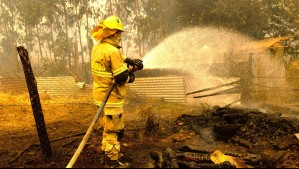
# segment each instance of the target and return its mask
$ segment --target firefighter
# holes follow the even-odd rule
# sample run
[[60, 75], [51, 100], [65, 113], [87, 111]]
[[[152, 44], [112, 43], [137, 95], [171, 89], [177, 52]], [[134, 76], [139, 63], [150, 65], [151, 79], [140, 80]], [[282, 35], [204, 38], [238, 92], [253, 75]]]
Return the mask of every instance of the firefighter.
[[136, 59], [131, 59], [123, 55], [120, 50], [121, 46], [120, 47], [121, 34], [123, 31], [122, 21], [116, 16], [109, 16], [104, 20], [100, 20], [99, 24], [91, 31], [91, 36], [99, 42], [92, 48], [91, 64], [93, 83], [93, 97], [94, 103], [98, 106], [100, 106], [105, 95], [112, 83], [116, 84], [110, 95], [109, 99], [106, 103], [103, 113], [104, 128], [103, 133], [102, 145], [101, 149], [105, 157], [105, 167], [112, 168], [124, 168], [129, 167], [129, 163], [122, 163], [118, 160], [122, 154], [120, 152], [120, 140], [123, 136], [124, 132], [124, 121], [123, 108], [126, 94], [125, 83], [134, 83], [135, 77], [134, 72], [143, 68], [142, 60]]

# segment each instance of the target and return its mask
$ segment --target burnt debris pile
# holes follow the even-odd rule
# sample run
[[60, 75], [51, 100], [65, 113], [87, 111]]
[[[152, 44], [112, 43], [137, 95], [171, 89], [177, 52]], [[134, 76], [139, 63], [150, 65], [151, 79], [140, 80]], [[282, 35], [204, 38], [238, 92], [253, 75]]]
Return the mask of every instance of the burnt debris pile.
[[[198, 115], [190, 115], [184, 114], [177, 118], [176, 123], [181, 125], [175, 125], [174, 130], [178, 131], [182, 129], [187, 130], [191, 130], [195, 132], [201, 142], [190, 144], [187, 141], [186, 145], [176, 150], [166, 150], [161, 158], [163, 168], [167, 168], [175, 166], [187, 168], [250, 168], [254, 167], [271, 168], [281, 168], [298, 167], [298, 153], [299, 147], [296, 135], [299, 131], [299, 126], [298, 119], [293, 119], [281, 116], [281, 113], [273, 113], [269, 112], [265, 113], [255, 109], [251, 109], [220, 107], [216, 107], [213, 109], [204, 111]], [[171, 154], [174, 158], [169, 159], [167, 154]], [[224, 145], [230, 145], [224, 149]]]
[[298, 140], [294, 134], [299, 132], [299, 123], [298, 119], [293, 119], [285, 117], [281, 117], [281, 113], [264, 113], [258, 110], [254, 109], [226, 108], [217, 107], [211, 110], [207, 110], [200, 115], [183, 115], [178, 118], [176, 122], [184, 123], [187, 128], [194, 131], [201, 136], [204, 130], [208, 130], [210, 131], [209, 135], [214, 137], [204, 137], [206, 142], [213, 141], [236, 142], [248, 148], [256, 146], [268, 147], [270, 146], [275, 149], [285, 150], [293, 146], [298, 146]]

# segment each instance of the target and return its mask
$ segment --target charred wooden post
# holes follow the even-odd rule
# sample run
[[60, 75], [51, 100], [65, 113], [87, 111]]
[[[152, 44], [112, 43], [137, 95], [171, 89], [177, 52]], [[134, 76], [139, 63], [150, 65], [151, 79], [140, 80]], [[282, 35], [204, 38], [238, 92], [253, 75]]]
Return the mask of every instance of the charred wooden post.
[[262, 163], [262, 159], [261, 155], [252, 154], [248, 153], [244, 153], [232, 152], [224, 152], [226, 156], [227, 155], [228, 155], [236, 157], [244, 161], [245, 161], [246, 164], [250, 165], [254, 165], [256, 166]]
[[231, 140], [236, 143], [247, 148], [251, 148], [252, 146], [252, 144], [246, 140], [243, 139], [239, 137], [232, 137]]
[[[214, 150], [209, 150], [194, 146], [190, 145], [185, 145], [178, 149], [177, 157], [178, 161], [184, 161], [189, 163], [190, 166], [192, 162], [194, 162], [199, 163], [196, 161], [201, 161], [201, 163], [209, 163], [210, 158], [209, 160], [208, 158], [213, 151]], [[262, 157], [261, 159], [261, 155], [252, 154], [248, 153], [243, 153], [231, 151], [224, 151], [223, 153], [226, 155], [228, 155], [236, 157], [242, 160], [251, 165], [256, 165], [260, 163], [261, 163]]]
[[168, 148], [164, 151], [163, 156], [163, 162], [162, 167], [165, 168], [179, 168], [176, 157], [176, 153], [170, 148]]
[[156, 152], [150, 152], [150, 156], [154, 161], [154, 168], [162, 168], [162, 163], [163, 159], [161, 158], [163, 158], [161, 153], [154, 151]]
[[42, 148], [42, 150], [44, 157], [48, 158], [52, 156], [52, 150], [48, 136], [47, 132], [41, 105], [39, 96], [36, 82], [29, 59], [27, 50], [24, 47], [21, 46], [17, 47], [17, 48], [22, 64], [26, 80], [28, 90], [30, 97], [31, 104], [36, 125], [40, 143]]
[[178, 150], [186, 152], [189, 152], [202, 153], [208, 154], [212, 153], [212, 150], [208, 150], [200, 148], [195, 146], [190, 145], [186, 145], [182, 147], [178, 149]]
[[232, 165], [227, 161], [224, 162], [219, 164], [205, 163], [188, 162], [184, 161], [178, 160], [178, 165], [179, 163], [180, 168], [236, 168], [236, 167]]
[[159, 125], [160, 125], [158, 120], [154, 115], [150, 115], [152, 116], [149, 116], [146, 122], [146, 134], [153, 134], [153, 135], [157, 134], [157, 132], [159, 129]]
[[180, 152], [182, 153], [177, 153], [177, 155], [176, 156], [178, 160], [181, 160], [189, 162], [204, 163], [212, 163], [211, 159], [210, 158], [210, 154], [205, 154], [190, 152]]

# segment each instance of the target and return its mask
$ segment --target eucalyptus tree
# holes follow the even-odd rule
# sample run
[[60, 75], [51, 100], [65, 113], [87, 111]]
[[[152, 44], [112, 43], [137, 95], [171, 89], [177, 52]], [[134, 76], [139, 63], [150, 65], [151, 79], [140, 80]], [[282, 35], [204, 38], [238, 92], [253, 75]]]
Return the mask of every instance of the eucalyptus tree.
[[[109, 16], [112, 15], [118, 16], [118, 17], [122, 18], [124, 17], [120, 14], [124, 14], [123, 13], [122, 11], [124, 6], [121, 7], [122, 4], [126, 2], [125, 1], [111, 0], [107, 0], [105, 5], [104, 7], [104, 11], [102, 15], [99, 16], [102, 18], [98, 18], [97, 24], [98, 22], [99, 24], [99, 20], [103, 20]], [[122, 19], [124, 27], [126, 25], [124, 21], [126, 20]], [[123, 53], [123, 48], [121, 48], [121, 49]], [[121, 41], [121, 43], [124, 43], [122, 41]], [[121, 44], [121, 45], [122, 47], [123, 45]]]
[[[44, 70], [53, 76], [54, 70], [61, 74], [61, 73], [65, 72], [69, 72], [73, 66], [73, 60], [71, 56], [73, 55], [73, 42], [78, 38], [80, 45], [80, 54], [82, 62], [82, 68], [87, 70], [84, 60], [86, 51], [90, 52], [92, 45], [90, 42], [90, 21], [94, 20], [94, 18], [100, 14], [94, 12], [99, 10], [97, 6], [92, 4], [96, 2], [96, 0], [51, 0], [52, 1], [43, 0], [44, 6], [44, 18], [42, 24], [45, 28], [44, 35], [48, 45], [50, 55], [53, 55], [54, 59], [54, 63], [50, 60], [46, 60], [43, 67], [45, 68], [49, 67], [53, 70]], [[83, 41], [82, 37], [83, 31], [86, 31], [87, 44]]]
[[71, 68], [71, 44], [69, 34], [69, 28], [73, 22], [71, 23], [69, 18], [71, 18], [73, 14], [72, 11], [69, 1], [70, 0], [59, 0], [58, 2], [58, 6], [59, 6], [62, 12], [62, 18], [61, 18], [64, 22], [64, 29], [59, 32], [59, 36], [58, 37], [62, 39], [64, 43], [60, 44], [64, 46], [61, 46], [64, 52], [63, 52], [62, 56], [62, 60], [65, 61], [65, 57], [67, 57], [67, 67], [70, 68]]
[[257, 0], [232, 0], [228, 1], [220, 0], [169, 0], [160, 1], [156, 0], [142, 0], [142, 4], [145, 12], [145, 17], [140, 22], [142, 26], [141, 31], [143, 35], [147, 35], [143, 40], [147, 40], [150, 47], [155, 46], [158, 42], [162, 40], [167, 36], [186, 27], [201, 26], [207, 26], [224, 27], [244, 34], [256, 39], [262, 39], [268, 37], [273, 37], [294, 35], [298, 34], [299, 1], [285, 0], [273, 0], [269, 1]]
[[[87, 52], [87, 47], [84, 47], [82, 37], [82, 28], [84, 28], [84, 22], [85, 24], [85, 28], [84, 30], [88, 33], [90, 32], [91, 28], [90, 29], [89, 24], [90, 16], [91, 18], [93, 14], [92, 10], [95, 8], [90, 4], [95, 2], [95, 0], [70, 0], [70, 4], [72, 5], [73, 13], [74, 13], [73, 18], [71, 18], [75, 24], [77, 28], [78, 33], [78, 37], [81, 50], [80, 55], [81, 55], [82, 67], [84, 64], [84, 52]], [[89, 42], [89, 39], [87, 39], [87, 42]]]
[[294, 35], [298, 31], [299, 5], [299, 1], [281, 0], [273, 0], [271, 1], [262, 1], [264, 4], [265, 8], [271, 15], [271, 17], [269, 17], [268, 24], [269, 25], [268, 29], [263, 31], [267, 34], [267, 36], [275, 37], [280, 36], [287, 36]]
[[[78, 54], [82, 56], [81, 57], [82, 67], [84, 64], [84, 51], [82, 41], [82, 33], [81, 28], [83, 20], [85, 9], [86, 1], [74, 0], [70, 0], [71, 5], [72, 3], [74, 13], [74, 17], [71, 19], [74, 19], [74, 22], [77, 28], [78, 33], [78, 37], [76, 34], [76, 38], [80, 39], [79, 40], [80, 48], [81, 48], [81, 52]], [[77, 43], [76, 39], [75, 42], [76, 43]]]
[[200, 6], [204, 7], [201, 13], [200, 18], [200, 23], [207, 25], [211, 25], [223, 27], [237, 31], [254, 38], [258, 39], [263, 38], [264, 34], [263, 34], [262, 30], [266, 29], [268, 25], [269, 14], [267, 10], [266, 11], [262, 2], [258, 0], [236, 0], [226, 1], [216, 0], [212, 3], [207, 0], [203, 0]]
[[[81, 57], [81, 61], [82, 69], [84, 66], [84, 50], [82, 40], [82, 26], [85, 12], [87, 7], [84, 5], [88, 5], [88, 0], [81, 1], [79, 0], [69, 0], [69, 6], [70, 12], [68, 12], [72, 14], [69, 14], [69, 23], [70, 23], [74, 26], [72, 30], [73, 30], [73, 35], [74, 43], [73, 48], [74, 46], [74, 58], [73, 56], [74, 61], [74, 65], [72, 69], [74, 75], [78, 77], [78, 68], [79, 54]], [[78, 40], [79, 38], [80, 52], [78, 52], [78, 51]]]
[[[159, 42], [169, 35], [188, 27], [203, 26], [207, 26], [224, 27], [238, 31], [243, 33], [252, 35], [253, 34], [258, 37], [263, 36], [263, 34], [259, 32], [259, 29], [265, 27], [267, 19], [264, 12], [260, 10], [262, 7], [260, 2], [255, 0], [232, 0], [228, 1], [218, 0], [186, 0], [182, 1], [178, 0], [166, 0], [162, 1], [154, 0], [143, 0], [143, 5], [145, 10], [146, 16], [143, 20], [144, 25], [142, 30], [143, 34], [146, 34], [150, 36], [151, 41], [149, 42], [151, 47], [155, 46]], [[260, 12], [253, 12], [258, 11]]]
[[[128, 52], [129, 47], [137, 48], [139, 57], [142, 56], [142, 47], [140, 30], [140, 26], [138, 20], [139, 15], [140, 17], [140, 11], [142, 7], [139, 0], [129, 1], [119, 1], [115, 0], [114, 3], [114, 9], [112, 14], [119, 16], [123, 20], [125, 33], [124, 31], [123, 35], [125, 40], [126, 40], [126, 45], [125, 43], [126, 49], [126, 54], [130, 54]], [[112, 0], [110, 2], [110, 5], [112, 1], [113, 2]], [[122, 43], [124, 42], [123, 40]]]
[[[139, 57], [141, 57], [144, 53], [144, 45], [142, 40], [143, 36], [141, 33], [140, 28], [141, 30], [141, 25], [140, 21], [142, 20], [144, 16], [142, 1], [140, 0], [125, 1], [117, 0], [108, 0], [106, 3], [106, 11], [108, 11], [104, 17], [108, 15], [116, 15], [122, 19], [125, 32], [123, 34], [123, 39], [126, 39], [125, 44], [122, 44], [122, 46], [127, 48], [125, 52], [123, 47], [122, 50], [122, 52], [126, 54], [126, 55], [130, 53], [127, 52], [130, 47], [137, 48]], [[124, 43], [124, 41], [121, 42]]]
[[140, 30], [141, 28], [141, 21], [143, 17], [143, 10], [142, 5], [140, 0], [135, 0], [134, 3], [131, 3], [133, 16], [133, 24], [136, 28], [136, 33], [137, 37], [135, 39], [135, 45], [136, 43], [138, 47], [138, 51], [139, 57], [141, 57], [143, 56], [145, 52], [144, 45], [142, 39], [142, 35]]
[[[59, 54], [54, 55], [53, 53], [55, 45], [56, 34], [59, 32], [59, 28], [61, 27], [61, 23], [58, 19], [62, 11], [58, 6], [58, 4], [59, 0], [53, 0], [49, 1], [47, 0], [43, 0], [44, 11], [43, 20], [42, 24], [44, 28], [44, 32], [43, 37], [45, 40], [46, 41], [50, 59], [50, 61], [54, 61], [54, 63], [57, 63], [58, 59], [56, 58], [61, 56]], [[52, 56], [53, 54], [53, 58], [52, 60]]]
[[27, 50], [32, 51], [34, 48], [35, 41], [35, 37], [37, 37], [40, 55], [40, 58], [43, 59], [43, 56], [41, 47], [40, 28], [39, 23], [41, 23], [43, 10], [42, 1], [38, 0], [25, 0], [27, 1], [20, 0], [16, 0], [15, 3], [17, 4], [16, 7], [19, 13], [19, 17], [21, 22], [23, 23], [25, 34], [25, 38], [24, 38], [27, 48]]
[[294, 37], [293, 41], [286, 41], [287, 50], [286, 50], [288, 54], [293, 55], [298, 59], [299, 55], [299, 9], [299, 1], [281, 0], [275, 0], [271, 1], [268, 1], [264, 2], [265, 6], [272, 15], [272, 16], [269, 20], [269, 28], [265, 30], [264, 31], [266, 36], [269, 37], [278, 37], [285, 36]]
[[1, 26], [0, 29], [0, 71], [2, 72], [6, 72], [2, 75], [8, 74], [6, 73], [13, 71], [15, 72], [18, 71], [18, 57], [16, 49], [17, 41], [20, 40], [20, 32], [18, 31], [19, 27], [16, 26], [18, 22], [17, 17], [18, 19], [18, 14], [16, 5], [18, 5], [14, 2], [9, 0], [1, 0], [0, 7], [0, 16], [1, 14], [0, 21]]
[[[83, 1], [84, 4], [82, 10], [84, 11], [86, 20], [85, 21], [85, 26], [84, 26], [86, 33], [86, 39], [88, 52], [89, 58], [88, 60], [90, 63], [91, 59], [91, 53], [93, 45], [93, 42], [91, 38], [90, 33], [91, 30], [93, 25], [89, 23], [93, 21], [93, 20], [97, 20], [99, 18], [100, 12], [100, 8], [99, 7], [95, 7], [95, 5], [90, 5], [98, 2], [95, 0], [90, 0], [86, 1]], [[95, 12], [98, 11], [99, 11], [99, 12]]]
[[[173, 9], [176, 5], [176, 3], [185, 3], [185, 1], [167, 0], [160, 1], [158, 0], [141, 0], [141, 4], [143, 8], [143, 17], [139, 17], [140, 28], [140, 32], [142, 36], [142, 40], [143, 42], [144, 40], [148, 47], [148, 50], [154, 47], [155, 46], [165, 38], [169, 35], [177, 31], [182, 28], [177, 27], [177, 18], [179, 17], [176, 13], [177, 9]], [[185, 12], [188, 13], [188, 10]]]

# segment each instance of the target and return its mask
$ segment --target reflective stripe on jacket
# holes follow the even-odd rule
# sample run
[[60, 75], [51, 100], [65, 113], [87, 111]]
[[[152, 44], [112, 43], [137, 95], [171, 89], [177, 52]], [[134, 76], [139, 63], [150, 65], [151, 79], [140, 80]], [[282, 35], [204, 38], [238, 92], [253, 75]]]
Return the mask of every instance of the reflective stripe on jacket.
[[[124, 57], [119, 49], [120, 47], [117, 42], [109, 38], [106, 38], [93, 47], [92, 51], [91, 62], [91, 66], [93, 81], [93, 100], [96, 105], [101, 106], [104, 97], [115, 76], [127, 70], [128, 69], [126, 64], [124, 61]], [[113, 89], [107, 102], [105, 107], [120, 107], [124, 105], [124, 100], [126, 93], [125, 84], [119, 85], [118, 83], [114, 89]]]

